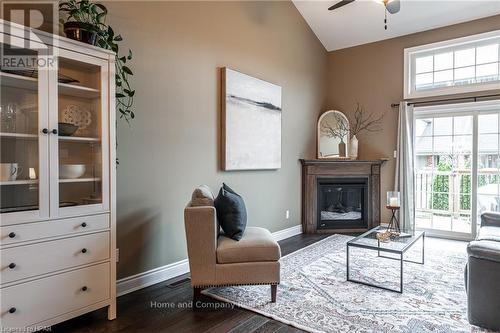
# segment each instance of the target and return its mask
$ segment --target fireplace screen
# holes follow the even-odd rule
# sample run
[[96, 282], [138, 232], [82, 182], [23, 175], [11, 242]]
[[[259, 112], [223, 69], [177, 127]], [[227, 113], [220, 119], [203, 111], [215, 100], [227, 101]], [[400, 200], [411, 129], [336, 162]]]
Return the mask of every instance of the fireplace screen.
[[345, 179], [340, 179], [320, 180], [318, 186], [318, 228], [324, 229], [335, 228], [359, 228], [367, 226], [367, 219], [366, 215], [367, 207], [367, 179], [357, 179], [347, 178]]

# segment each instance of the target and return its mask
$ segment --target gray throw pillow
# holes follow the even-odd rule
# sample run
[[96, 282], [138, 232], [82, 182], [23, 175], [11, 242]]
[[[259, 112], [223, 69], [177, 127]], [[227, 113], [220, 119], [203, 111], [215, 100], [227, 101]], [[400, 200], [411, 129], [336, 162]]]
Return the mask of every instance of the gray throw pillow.
[[230, 187], [223, 183], [218, 195], [214, 202], [217, 214], [217, 218], [221, 228], [226, 236], [235, 240], [239, 241], [242, 237], [246, 227], [247, 221], [247, 214], [245, 204], [242, 197], [235, 192]]

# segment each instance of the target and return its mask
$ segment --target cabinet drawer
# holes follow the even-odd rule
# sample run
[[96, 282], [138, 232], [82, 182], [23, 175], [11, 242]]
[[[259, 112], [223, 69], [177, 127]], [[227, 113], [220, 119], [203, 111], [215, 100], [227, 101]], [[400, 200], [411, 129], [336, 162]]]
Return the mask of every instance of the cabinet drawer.
[[103, 215], [98, 215], [72, 218], [42, 222], [38, 222], [0, 227], [0, 237], [2, 245], [14, 244], [19, 242], [30, 241], [38, 239], [72, 234], [109, 228], [109, 214], [101, 214]]
[[1, 264], [1, 272], [0, 283], [3, 284], [25, 278], [90, 263], [109, 258], [109, 232], [102, 232], [95, 234], [85, 235], [29, 245], [9, 248], [0, 250]]
[[[1, 289], [0, 294], [2, 300], [0, 315], [2, 328], [23, 327], [37, 323], [84, 307], [110, 298], [109, 282], [110, 272], [109, 263], [101, 264], [53, 276]], [[9, 310], [15, 308], [15, 312], [10, 314]]]

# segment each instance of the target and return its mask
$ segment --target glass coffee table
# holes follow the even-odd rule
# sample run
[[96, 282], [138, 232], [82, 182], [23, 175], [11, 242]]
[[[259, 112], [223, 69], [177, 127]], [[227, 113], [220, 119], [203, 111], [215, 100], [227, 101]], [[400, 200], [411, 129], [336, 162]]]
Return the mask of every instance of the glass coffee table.
[[[402, 231], [402, 236], [393, 238], [388, 242], [382, 242], [377, 239], [376, 235], [380, 232], [384, 232], [387, 228], [378, 226], [364, 233], [347, 242], [346, 264], [347, 280], [348, 281], [354, 282], [370, 286], [401, 293], [403, 292], [403, 263], [408, 262], [420, 264], [424, 264], [424, 254], [425, 232], [419, 231], [406, 232]], [[354, 279], [350, 275], [350, 248], [353, 247], [360, 248], [369, 251], [377, 251], [377, 257], [393, 260], [396, 260], [400, 262], [400, 274], [399, 289], [396, 289], [381, 285], [378, 285], [363, 281]], [[421, 261], [409, 260], [404, 258], [404, 254], [420, 239], [422, 240], [421, 257]], [[363, 254], [365, 251], [361, 251]]]

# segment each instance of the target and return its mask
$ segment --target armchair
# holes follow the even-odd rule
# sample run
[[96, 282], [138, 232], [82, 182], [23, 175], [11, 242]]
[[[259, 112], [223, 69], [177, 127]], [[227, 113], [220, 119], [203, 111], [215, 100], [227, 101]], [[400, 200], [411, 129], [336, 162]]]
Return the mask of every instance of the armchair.
[[470, 323], [479, 326], [495, 330], [500, 330], [500, 265], [500, 213], [492, 212], [486, 212], [481, 215], [481, 225], [476, 240], [470, 242], [467, 248], [468, 256], [468, 262], [465, 273], [465, 279], [468, 301], [468, 318]]
[[280, 258], [281, 254], [279, 245], [273, 238], [271, 233], [267, 229], [256, 227], [247, 227], [241, 240], [236, 241], [219, 234], [219, 227], [217, 223], [216, 210], [213, 205], [196, 206], [191, 201], [184, 210], [184, 215], [188, 254], [191, 277], [191, 282], [193, 289], [193, 301], [197, 301], [203, 288], [218, 286], [266, 284], [271, 285], [271, 298], [272, 302], [276, 301], [277, 286], [280, 281]]

